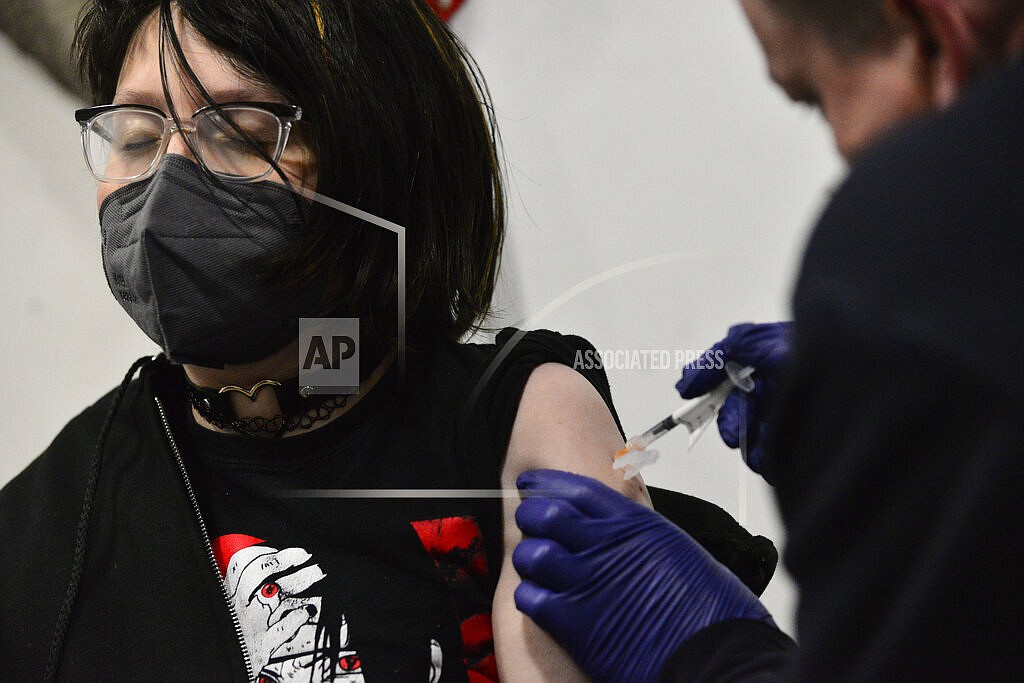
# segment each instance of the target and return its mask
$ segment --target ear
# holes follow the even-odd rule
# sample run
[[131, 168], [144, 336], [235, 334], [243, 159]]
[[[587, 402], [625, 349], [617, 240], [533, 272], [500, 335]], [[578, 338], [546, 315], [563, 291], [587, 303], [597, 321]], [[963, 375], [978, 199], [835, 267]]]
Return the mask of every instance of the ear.
[[979, 41], [974, 27], [960, 3], [955, 0], [884, 0], [888, 12], [914, 36], [926, 65], [933, 102], [937, 107], [944, 108], [952, 104], [977, 71], [982, 61]]
[[1014, 58], [1024, 54], [1024, 20], [1020, 20], [1015, 30], [1012, 32], [1009, 43], [1009, 49], [1010, 57]]

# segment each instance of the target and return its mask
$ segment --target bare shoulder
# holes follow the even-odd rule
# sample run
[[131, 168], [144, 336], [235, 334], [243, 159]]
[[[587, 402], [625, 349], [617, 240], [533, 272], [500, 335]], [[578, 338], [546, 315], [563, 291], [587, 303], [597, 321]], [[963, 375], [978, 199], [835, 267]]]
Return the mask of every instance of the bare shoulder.
[[[517, 476], [530, 469], [559, 469], [592, 477], [648, 506], [650, 502], [640, 477], [627, 481], [612, 466], [614, 455], [623, 445], [623, 440], [605, 401], [585, 377], [565, 365], [550, 363], [538, 366], [527, 380], [513, 427], [502, 475], [502, 487], [514, 489]], [[501, 680], [510, 683], [583, 683], [589, 679], [577, 668], [567, 653], [542, 630], [515, 607], [514, 592], [520, 581], [511, 561], [512, 551], [523, 538], [514, 518], [518, 500], [507, 497], [503, 502], [504, 557], [492, 609], [495, 648]]]
[[559, 469], [593, 477], [641, 502], [647, 502], [646, 492], [639, 478], [626, 482], [620, 473], [612, 469], [613, 456], [623, 445], [623, 440], [608, 407], [594, 386], [578, 372], [562, 364], [549, 363], [537, 366], [527, 381], [513, 427], [502, 475], [504, 485], [513, 487], [516, 476], [530, 469]]

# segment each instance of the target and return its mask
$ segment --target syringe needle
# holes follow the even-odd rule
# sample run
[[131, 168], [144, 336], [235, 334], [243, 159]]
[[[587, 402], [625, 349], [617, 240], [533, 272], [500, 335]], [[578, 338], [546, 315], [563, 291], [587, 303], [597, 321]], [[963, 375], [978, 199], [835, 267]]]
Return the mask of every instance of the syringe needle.
[[644, 432], [628, 440], [623, 448], [615, 455], [613, 467], [618, 470], [624, 470], [626, 480], [637, 476], [641, 468], [655, 462], [660, 454], [656, 451], [647, 451], [649, 446], [680, 424], [685, 425], [691, 435], [700, 435], [713, 418], [717, 415], [727, 396], [736, 388], [749, 393], [753, 388], [753, 382], [750, 378], [754, 371], [752, 366], [743, 367], [729, 361], [725, 368], [728, 379], [704, 396], [689, 401], [673, 413]]

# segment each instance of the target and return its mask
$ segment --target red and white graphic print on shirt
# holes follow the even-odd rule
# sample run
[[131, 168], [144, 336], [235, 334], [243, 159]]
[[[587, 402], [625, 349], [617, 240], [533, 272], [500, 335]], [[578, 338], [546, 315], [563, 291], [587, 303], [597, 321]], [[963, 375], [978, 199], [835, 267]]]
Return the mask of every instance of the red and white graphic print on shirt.
[[[467, 587], [475, 580], [486, 576], [488, 567], [481, 530], [473, 516], [455, 516], [411, 522], [425, 549], [434, 562], [459, 605], [460, 594], [467, 592]], [[499, 680], [494, 650], [492, 625], [490, 612], [462, 614], [457, 606], [463, 648], [462, 655], [469, 683], [493, 683]]]
[[318, 629], [323, 596], [311, 595], [310, 589], [326, 577], [307, 550], [295, 547], [280, 550], [264, 544], [262, 539], [243, 534], [228, 534], [213, 539], [213, 550], [242, 630], [258, 683], [268, 683], [293, 680], [316, 681], [364, 682], [359, 654], [349, 647], [348, 624], [344, 616], [334, 632]]
[[462, 4], [463, 0], [427, 0], [427, 2], [439, 17], [444, 21], [448, 21], [453, 14], [457, 11]]
[[[327, 576], [304, 548], [292, 547], [281, 550], [270, 546], [261, 538], [244, 534], [226, 534], [213, 539], [212, 548], [238, 620], [259, 683], [272, 683], [294, 680], [363, 683], [362, 665], [358, 652], [350, 647], [347, 618], [343, 617], [334, 630], [320, 629], [319, 618], [322, 612], [322, 598], [314, 589]], [[473, 517], [450, 517], [411, 523], [422, 543], [450, 588], [456, 591], [475, 577], [486, 575], [487, 567], [480, 530]], [[463, 659], [471, 683], [498, 681], [489, 613], [473, 614], [462, 621]], [[443, 653], [438, 642], [431, 639], [428, 683], [438, 683], [443, 667]]]

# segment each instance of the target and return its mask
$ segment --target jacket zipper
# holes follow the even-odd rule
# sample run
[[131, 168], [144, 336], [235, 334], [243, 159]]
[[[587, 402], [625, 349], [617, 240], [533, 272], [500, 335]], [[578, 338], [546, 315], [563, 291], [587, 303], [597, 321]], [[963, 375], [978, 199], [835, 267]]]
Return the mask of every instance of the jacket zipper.
[[202, 538], [210, 565], [216, 576], [217, 582], [228, 610], [235, 633], [236, 639], [243, 657], [249, 682], [253, 681], [255, 677], [251, 658], [246, 645], [238, 617], [232, 603], [226, 587], [221, 577], [205, 523], [202, 517], [196, 497], [179, 450], [173, 436], [163, 407], [159, 397], [154, 397], [155, 402], [168, 440], [183, 479], [184, 485], [200, 529]]

